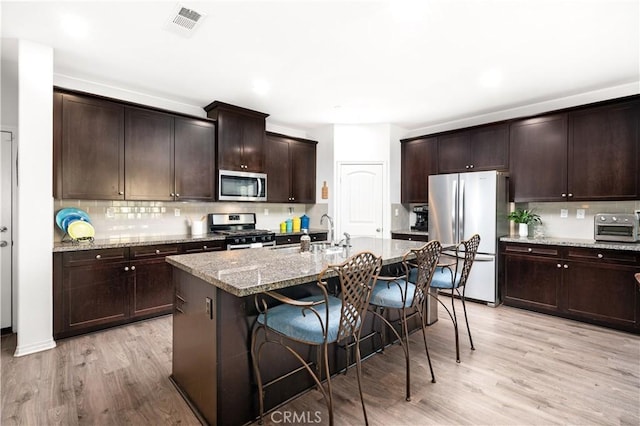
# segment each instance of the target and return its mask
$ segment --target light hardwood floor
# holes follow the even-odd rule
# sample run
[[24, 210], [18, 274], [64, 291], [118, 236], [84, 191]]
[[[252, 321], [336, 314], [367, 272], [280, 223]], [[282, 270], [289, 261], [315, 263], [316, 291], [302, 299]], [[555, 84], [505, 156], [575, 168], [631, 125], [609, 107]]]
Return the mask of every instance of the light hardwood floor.
[[[404, 368], [401, 349], [397, 345], [363, 362], [365, 398], [371, 425], [475, 424], [514, 425], [576, 424], [583, 425], [640, 425], [640, 337], [629, 334], [507, 307], [491, 308], [470, 302], [469, 311], [476, 351], [470, 351], [466, 332], [461, 335], [461, 364], [455, 362], [452, 324], [441, 312], [440, 321], [427, 329], [437, 383], [431, 384], [420, 333], [412, 335], [412, 401], [404, 401]], [[1, 375], [2, 409], [1, 425], [130, 425], [199, 424], [168, 379], [171, 369], [171, 316], [61, 341], [55, 349], [19, 358], [14, 358], [15, 336], [2, 337]], [[345, 376], [341, 375], [332, 381], [337, 425], [362, 424], [362, 414], [358, 397], [354, 369]], [[326, 409], [317, 391], [312, 391], [278, 409], [277, 414], [264, 417], [267, 425], [282, 425], [286, 415], [326, 422]]]

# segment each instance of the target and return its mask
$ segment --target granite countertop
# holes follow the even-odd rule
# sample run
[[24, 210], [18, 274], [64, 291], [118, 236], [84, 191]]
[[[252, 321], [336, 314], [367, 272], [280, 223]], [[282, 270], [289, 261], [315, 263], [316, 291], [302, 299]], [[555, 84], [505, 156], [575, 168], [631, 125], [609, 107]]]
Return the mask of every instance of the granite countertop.
[[184, 235], [156, 236], [122, 237], [104, 239], [97, 239], [92, 242], [83, 242], [77, 243], [69, 241], [54, 243], [53, 252], [59, 252], [74, 251], [125, 247], [164, 244], [172, 244], [205, 241], [224, 241], [224, 236], [206, 234], [201, 236], [194, 236], [188, 234]]
[[[102, 239], [97, 239], [92, 242], [77, 242], [67, 241], [54, 243], [53, 252], [61, 252], [87, 250], [139, 246], [162, 244], [173, 244], [204, 241], [223, 241], [226, 237], [219, 235], [206, 234], [201, 236], [193, 236], [189, 234], [183, 234], [181, 235], [171, 235], [118, 237]], [[303, 232], [280, 233], [278, 230], [274, 231], [275, 236], [298, 235], [302, 235]], [[327, 229], [310, 229], [308, 233], [326, 233]]]
[[351, 249], [340, 253], [327, 255], [319, 252], [300, 253], [297, 246], [227, 251], [168, 256], [166, 259], [168, 263], [197, 277], [212, 285], [236, 296], [240, 297], [315, 281], [319, 273], [329, 264], [337, 264], [343, 262], [349, 255], [368, 250], [383, 258], [383, 264], [390, 264], [399, 262], [408, 250], [420, 247], [425, 243], [411, 241], [358, 237], [351, 240]]
[[592, 239], [579, 239], [557, 238], [548, 237], [536, 238], [524, 238], [516, 236], [505, 236], [500, 238], [500, 241], [507, 242], [531, 244], [551, 245], [600, 249], [631, 251], [640, 251], [640, 243], [629, 243], [596, 241]]

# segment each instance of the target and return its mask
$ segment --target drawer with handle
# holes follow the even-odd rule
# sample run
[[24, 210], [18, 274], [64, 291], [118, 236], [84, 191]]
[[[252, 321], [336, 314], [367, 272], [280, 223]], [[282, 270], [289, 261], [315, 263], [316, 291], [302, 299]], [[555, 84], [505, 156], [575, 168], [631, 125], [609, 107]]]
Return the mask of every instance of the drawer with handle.
[[63, 266], [77, 266], [86, 265], [97, 262], [104, 263], [112, 263], [126, 261], [128, 258], [128, 248], [114, 248], [110, 249], [82, 250], [71, 252], [65, 252], [63, 255]]
[[174, 255], [179, 253], [179, 245], [175, 244], [168, 244], [164, 245], [138, 246], [130, 247], [130, 260], [144, 259], [156, 257], [162, 257], [170, 255]]

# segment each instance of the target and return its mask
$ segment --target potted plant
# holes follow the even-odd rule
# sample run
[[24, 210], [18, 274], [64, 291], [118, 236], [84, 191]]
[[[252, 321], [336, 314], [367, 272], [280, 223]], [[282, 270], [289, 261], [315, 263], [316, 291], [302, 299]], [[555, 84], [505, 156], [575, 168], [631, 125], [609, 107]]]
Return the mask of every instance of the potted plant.
[[528, 237], [528, 225], [531, 224], [538, 223], [538, 224], [542, 223], [540, 216], [531, 210], [523, 209], [516, 209], [508, 215], [508, 219], [513, 221], [519, 225], [519, 237]]

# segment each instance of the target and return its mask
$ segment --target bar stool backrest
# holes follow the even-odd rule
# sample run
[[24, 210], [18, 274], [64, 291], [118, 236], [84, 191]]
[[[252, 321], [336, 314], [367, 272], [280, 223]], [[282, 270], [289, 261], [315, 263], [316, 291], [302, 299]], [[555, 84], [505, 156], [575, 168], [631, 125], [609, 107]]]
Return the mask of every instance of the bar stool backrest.
[[[411, 266], [417, 268], [417, 276], [414, 283], [416, 287], [412, 304], [412, 308], [423, 303], [428, 291], [442, 248], [440, 241], [433, 240], [418, 249], [413, 249], [406, 255], [403, 261], [405, 267], [405, 271], [408, 277]], [[406, 259], [409, 254], [415, 254], [415, 259], [409, 261]]]
[[329, 265], [325, 271], [321, 275], [321, 280], [326, 271], [332, 270], [336, 272], [338, 276], [342, 298], [342, 306], [337, 340], [340, 341], [351, 336], [358, 338], [365, 311], [367, 310], [372, 287], [376, 282], [381, 266], [382, 260], [371, 252], [365, 251], [354, 255], [341, 264], [337, 265]]
[[465, 286], [467, 280], [472, 266], [477, 253], [480, 242], [480, 236], [477, 234], [475, 234], [467, 240], [461, 242], [460, 245], [464, 247], [464, 262], [462, 266], [462, 270], [460, 272], [460, 278], [459, 282], [458, 287], [462, 287]]

